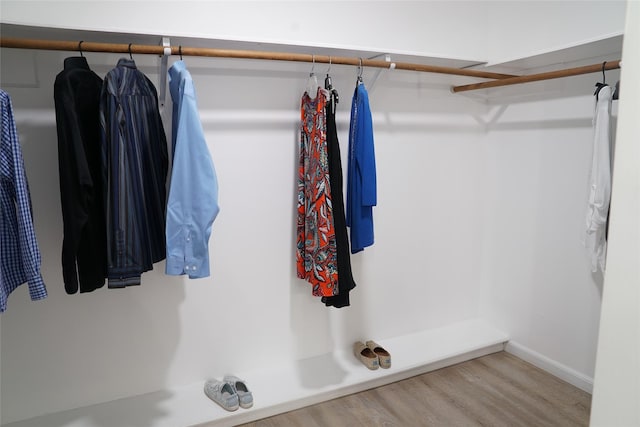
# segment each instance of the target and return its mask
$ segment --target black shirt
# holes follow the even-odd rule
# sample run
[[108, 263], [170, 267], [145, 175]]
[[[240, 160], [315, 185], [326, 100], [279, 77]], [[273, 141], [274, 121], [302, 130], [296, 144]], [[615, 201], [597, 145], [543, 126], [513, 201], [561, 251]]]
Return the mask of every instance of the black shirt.
[[64, 60], [64, 70], [57, 75], [54, 87], [54, 94], [58, 141], [58, 151], [60, 187], [64, 233], [62, 252], [63, 277], [66, 293], [89, 292], [104, 286], [106, 274], [106, 229], [103, 202], [103, 190], [101, 170], [101, 154], [99, 110], [102, 79], [90, 69], [85, 57], [69, 57]]

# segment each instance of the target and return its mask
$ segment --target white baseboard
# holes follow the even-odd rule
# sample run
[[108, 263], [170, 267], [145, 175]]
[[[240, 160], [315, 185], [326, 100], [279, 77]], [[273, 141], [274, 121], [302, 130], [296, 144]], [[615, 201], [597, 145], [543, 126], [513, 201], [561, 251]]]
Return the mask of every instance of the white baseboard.
[[592, 394], [593, 390], [593, 378], [592, 378], [543, 355], [515, 341], [510, 341], [506, 344], [505, 351], [526, 361], [539, 368], [544, 370], [557, 377], [577, 387], [586, 392]]

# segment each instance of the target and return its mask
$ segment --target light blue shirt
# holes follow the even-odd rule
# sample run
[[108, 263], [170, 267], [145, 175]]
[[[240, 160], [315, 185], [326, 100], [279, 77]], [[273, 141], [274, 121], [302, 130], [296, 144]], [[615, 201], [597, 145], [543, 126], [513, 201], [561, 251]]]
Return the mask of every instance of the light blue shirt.
[[218, 184], [213, 162], [205, 140], [203, 128], [200, 121], [192, 78], [183, 61], [176, 61], [168, 71], [170, 82], [169, 86], [173, 104], [172, 127], [172, 150], [173, 162], [167, 208], [166, 233], [166, 274], [171, 275], [187, 274], [190, 279], [208, 277], [210, 272], [208, 243], [214, 221], [219, 211], [218, 200]]

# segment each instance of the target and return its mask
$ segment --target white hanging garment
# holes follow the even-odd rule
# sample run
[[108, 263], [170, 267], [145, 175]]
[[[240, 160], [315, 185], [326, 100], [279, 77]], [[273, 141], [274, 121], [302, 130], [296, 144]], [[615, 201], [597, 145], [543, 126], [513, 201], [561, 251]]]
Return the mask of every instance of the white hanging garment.
[[593, 149], [591, 170], [589, 180], [589, 196], [587, 208], [585, 246], [589, 252], [592, 272], [605, 271], [606, 250], [607, 246], [606, 238], [607, 224], [611, 194], [612, 176], [611, 169], [612, 150], [610, 125], [612, 94], [611, 87], [605, 86], [599, 90], [593, 121], [594, 130], [593, 137]]

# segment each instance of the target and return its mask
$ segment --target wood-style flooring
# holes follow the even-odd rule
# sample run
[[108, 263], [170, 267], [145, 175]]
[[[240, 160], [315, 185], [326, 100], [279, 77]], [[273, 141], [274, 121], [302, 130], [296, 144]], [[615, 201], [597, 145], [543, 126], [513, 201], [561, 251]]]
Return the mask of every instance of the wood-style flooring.
[[245, 427], [299, 427], [443, 426], [510, 426], [587, 426], [589, 422], [591, 395], [506, 352], [500, 352], [380, 387], [246, 424]]

